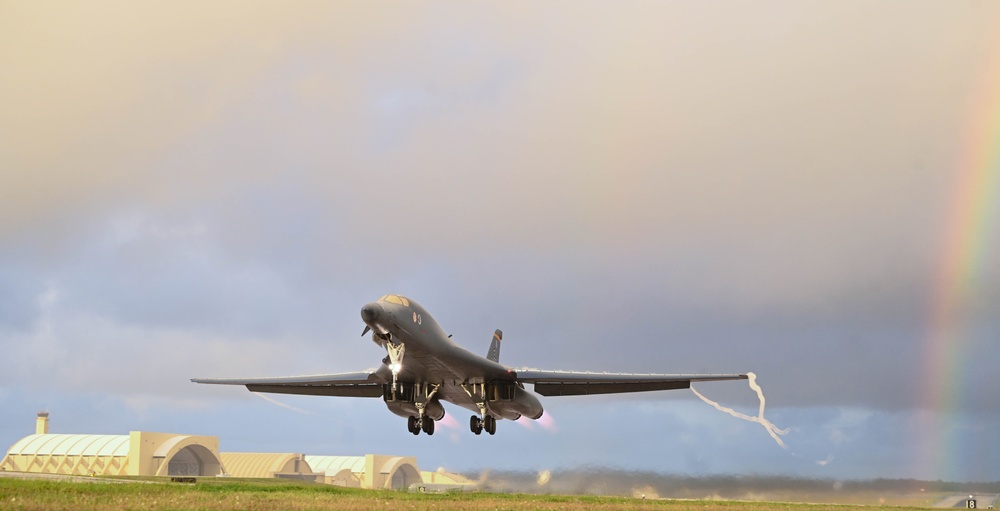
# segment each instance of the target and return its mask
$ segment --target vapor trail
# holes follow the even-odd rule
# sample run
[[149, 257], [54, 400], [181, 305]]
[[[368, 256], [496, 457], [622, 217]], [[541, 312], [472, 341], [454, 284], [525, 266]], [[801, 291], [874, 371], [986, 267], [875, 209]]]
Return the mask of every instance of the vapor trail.
[[760, 404], [758, 416], [750, 416], [736, 411], [730, 408], [722, 406], [716, 402], [707, 398], [700, 393], [692, 386], [690, 388], [694, 394], [702, 400], [718, 410], [726, 413], [740, 419], [761, 424], [769, 434], [777, 443], [781, 447], [787, 449], [786, 444], [781, 440], [780, 436], [786, 435], [791, 429], [781, 429], [768, 420], [764, 417], [765, 407], [765, 398], [761, 388], [756, 382], [756, 375], [750, 371], [747, 375], [750, 388], [756, 392], [759, 399]]
[[253, 392], [252, 394], [266, 401], [276, 405], [290, 410], [300, 414], [309, 415], [315, 415], [314, 413], [304, 410], [303, 410], [270, 397], [259, 393]]

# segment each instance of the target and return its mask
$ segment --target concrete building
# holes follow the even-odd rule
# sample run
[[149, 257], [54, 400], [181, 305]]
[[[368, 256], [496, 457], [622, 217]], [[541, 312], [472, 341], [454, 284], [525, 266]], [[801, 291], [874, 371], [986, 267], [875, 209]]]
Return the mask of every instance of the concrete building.
[[36, 422], [36, 433], [28, 436], [15, 443], [0, 462], [0, 470], [10, 471], [78, 475], [189, 476], [214, 476], [223, 472], [218, 450], [218, 438], [214, 437], [133, 431], [126, 435], [49, 434], [49, 415], [43, 412], [38, 415]]
[[357, 488], [361, 488], [363, 481], [370, 480], [365, 473], [365, 456], [307, 456], [307, 460], [316, 471], [324, 474], [324, 483], [339, 486]]
[[414, 488], [411, 484], [411, 489], [424, 492], [443, 492], [459, 490], [467, 491], [475, 489], [478, 487], [477, 483], [462, 475], [447, 472], [442, 469], [433, 472], [423, 471], [420, 472], [422, 483]]
[[304, 458], [315, 471], [324, 473], [324, 482], [340, 486], [382, 489], [408, 489], [411, 485], [423, 482], [414, 457], [374, 455], [369, 454], [364, 456], [314, 456], [308, 455]]
[[324, 482], [324, 474], [320, 472], [314, 472], [301, 454], [261, 453], [221, 453], [221, 458], [226, 475], [234, 477], [259, 478], [281, 478]]
[[413, 489], [424, 491], [474, 487], [475, 483], [459, 475], [442, 472], [421, 472], [414, 457], [377, 455], [351, 456], [315, 456], [287, 453], [220, 453], [218, 437], [132, 431], [127, 435], [49, 434], [49, 414], [42, 411], [37, 417], [35, 433], [23, 438], [14, 444], [0, 462], [0, 470], [7, 471], [75, 475], [151, 476], [214, 476], [221, 475], [250, 478], [284, 478], [304, 480], [348, 487], [380, 489]]

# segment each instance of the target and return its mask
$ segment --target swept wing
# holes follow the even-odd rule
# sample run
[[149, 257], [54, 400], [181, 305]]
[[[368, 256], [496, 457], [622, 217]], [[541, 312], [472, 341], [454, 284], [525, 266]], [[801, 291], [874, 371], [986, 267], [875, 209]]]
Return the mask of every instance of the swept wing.
[[544, 396], [568, 396], [625, 393], [689, 388], [692, 382], [718, 381], [748, 379], [746, 374], [632, 374], [562, 371], [549, 371], [533, 369], [516, 369], [515, 373], [519, 382], [533, 384], [535, 392]]
[[245, 379], [191, 379], [193, 383], [235, 385], [246, 386], [248, 390], [256, 392], [353, 397], [382, 397], [382, 380], [377, 377], [374, 371], [304, 376]]

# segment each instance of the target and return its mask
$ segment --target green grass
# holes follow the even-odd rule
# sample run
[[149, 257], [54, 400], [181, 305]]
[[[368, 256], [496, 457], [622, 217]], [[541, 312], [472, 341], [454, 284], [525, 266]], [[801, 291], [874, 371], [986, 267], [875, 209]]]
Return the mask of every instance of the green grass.
[[464, 510], [505, 511], [594, 509], [599, 510], [623, 510], [706, 511], [717, 510], [788, 511], [806, 508], [812, 511], [834, 511], [891, 509], [895, 510], [922, 509], [913, 507], [781, 504], [777, 503], [705, 500], [646, 500], [618, 497], [540, 495], [476, 493], [428, 494], [352, 489], [291, 481], [217, 478], [200, 478], [196, 484], [173, 483], [149, 478], [134, 481], [142, 484], [106, 484], [120, 479], [107, 479], [94, 482], [74, 482], [10, 479], [0, 478], [0, 510], [116, 510], [205, 510], [224, 511], [247, 510], [433, 510], [437, 511]]

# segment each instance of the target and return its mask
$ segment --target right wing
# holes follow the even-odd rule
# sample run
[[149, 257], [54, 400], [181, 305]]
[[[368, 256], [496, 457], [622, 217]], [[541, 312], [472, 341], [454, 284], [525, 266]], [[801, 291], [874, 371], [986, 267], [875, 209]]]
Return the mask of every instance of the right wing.
[[372, 371], [361, 372], [306, 376], [266, 378], [246, 379], [191, 379], [193, 383], [208, 384], [241, 385], [253, 392], [333, 396], [358, 397], [381, 397], [383, 381]]
[[628, 374], [558, 371], [547, 371], [531, 369], [516, 369], [516, 373], [518, 382], [534, 384], [534, 391], [543, 396], [564, 396], [626, 393], [689, 388], [692, 382], [717, 381], [748, 379], [748, 375], [740, 374], [685, 375], [681, 374]]

